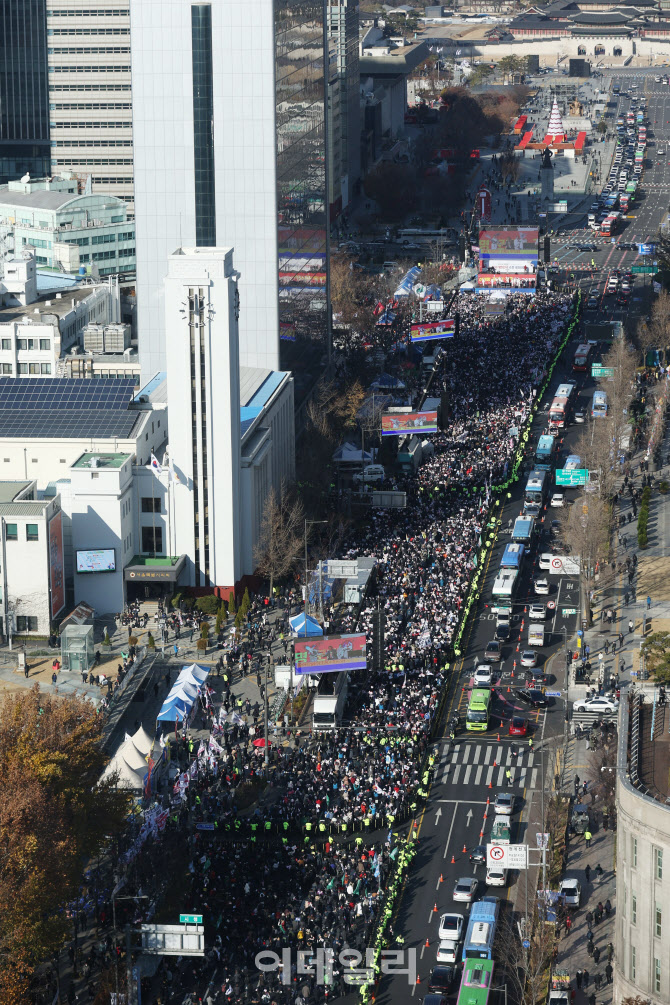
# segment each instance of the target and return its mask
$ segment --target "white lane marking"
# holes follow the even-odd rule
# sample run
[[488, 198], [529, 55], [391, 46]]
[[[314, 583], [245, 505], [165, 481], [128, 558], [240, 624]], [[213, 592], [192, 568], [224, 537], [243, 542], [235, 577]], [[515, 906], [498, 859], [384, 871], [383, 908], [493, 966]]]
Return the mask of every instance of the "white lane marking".
[[463, 778], [463, 786], [468, 784], [472, 768], [472, 765], [467, 765]]
[[479, 765], [477, 768], [475, 778], [475, 784], [477, 787], [480, 783], [481, 777], [483, 771], [484, 765]]
[[456, 815], [458, 809], [459, 801], [454, 799], [454, 812], [452, 816], [452, 820], [449, 831], [445, 848], [443, 855], [443, 858], [446, 858], [448, 853], [449, 845], [452, 833]]

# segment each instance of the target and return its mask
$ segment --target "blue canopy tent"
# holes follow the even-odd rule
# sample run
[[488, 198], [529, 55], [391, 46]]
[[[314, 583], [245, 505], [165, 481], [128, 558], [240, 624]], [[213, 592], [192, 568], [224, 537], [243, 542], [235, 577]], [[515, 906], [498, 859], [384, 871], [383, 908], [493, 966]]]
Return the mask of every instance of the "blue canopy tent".
[[306, 618], [304, 612], [289, 619], [292, 632], [297, 636], [302, 637], [310, 637], [323, 636], [323, 630], [316, 620], [310, 617]]
[[182, 698], [174, 697], [165, 701], [157, 717], [157, 721], [177, 722], [181, 721], [187, 717], [192, 706], [192, 702], [188, 703]]

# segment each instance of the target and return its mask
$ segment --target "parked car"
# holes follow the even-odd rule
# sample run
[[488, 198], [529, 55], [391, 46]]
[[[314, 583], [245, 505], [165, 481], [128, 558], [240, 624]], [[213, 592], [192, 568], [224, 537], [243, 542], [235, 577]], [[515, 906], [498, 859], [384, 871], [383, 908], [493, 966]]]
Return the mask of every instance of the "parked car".
[[559, 893], [563, 896], [566, 906], [575, 907], [580, 907], [581, 891], [581, 886], [578, 878], [565, 877], [562, 881], [560, 886]]

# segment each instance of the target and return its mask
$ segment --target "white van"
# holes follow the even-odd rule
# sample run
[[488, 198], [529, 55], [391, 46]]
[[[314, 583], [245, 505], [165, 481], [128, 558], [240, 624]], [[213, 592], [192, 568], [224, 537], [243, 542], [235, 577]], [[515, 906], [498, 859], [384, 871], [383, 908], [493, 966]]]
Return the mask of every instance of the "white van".
[[363, 472], [356, 472], [353, 477], [354, 482], [380, 482], [384, 480], [385, 476], [385, 470], [383, 466], [378, 464], [369, 464], [364, 468]]
[[538, 623], [529, 625], [528, 630], [528, 646], [539, 647], [544, 646], [545, 640], [545, 631], [544, 624], [536, 624]]

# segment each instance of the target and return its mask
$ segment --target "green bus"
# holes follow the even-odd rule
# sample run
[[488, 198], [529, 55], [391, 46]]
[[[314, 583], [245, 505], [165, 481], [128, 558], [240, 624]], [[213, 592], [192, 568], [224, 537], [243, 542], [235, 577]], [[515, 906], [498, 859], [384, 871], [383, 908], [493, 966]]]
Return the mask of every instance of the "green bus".
[[456, 1005], [487, 1005], [491, 989], [494, 966], [494, 960], [469, 958], [464, 961], [463, 972], [460, 989]]
[[491, 690], [484, 688], [474, 688], [471, 693], [466, 716], [466, 730], [471, 731], [483, 731], [487, 730], [489, 721], [489, 713], [492, 695]]

